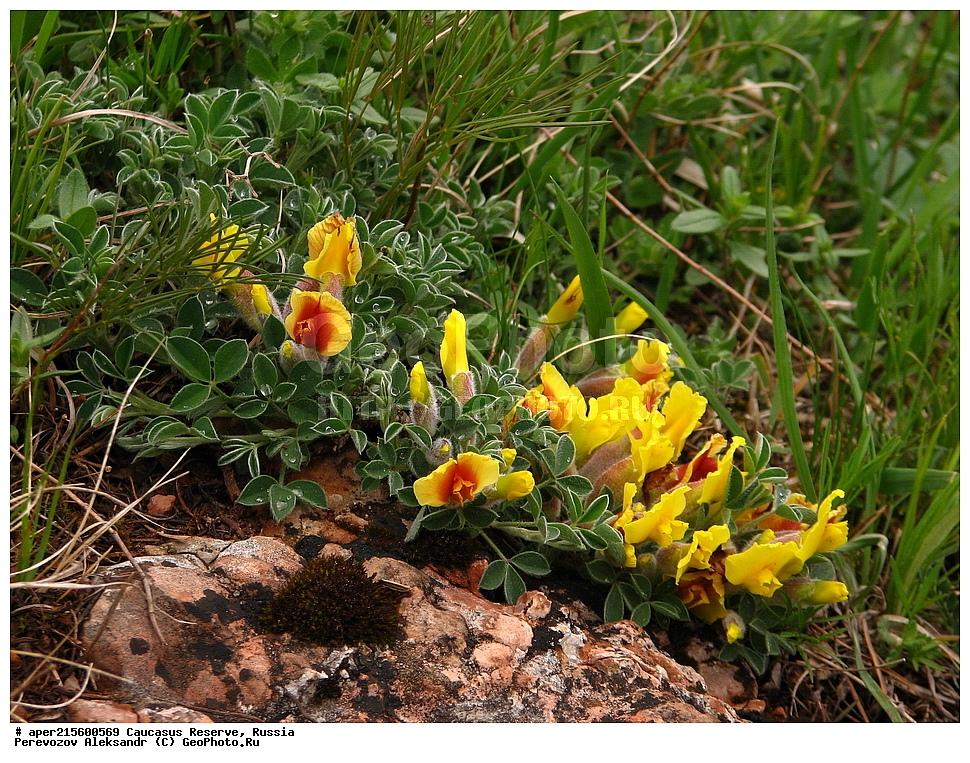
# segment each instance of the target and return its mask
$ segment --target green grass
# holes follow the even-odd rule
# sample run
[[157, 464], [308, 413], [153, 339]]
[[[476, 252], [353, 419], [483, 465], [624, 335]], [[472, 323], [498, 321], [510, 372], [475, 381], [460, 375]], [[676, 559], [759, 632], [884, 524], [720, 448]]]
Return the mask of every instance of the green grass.
[[[207, 212], [227, 206], [236, 220], [267, 231], [251, 256], [254, 272], [277, 272], [276, 259], [299, 249], [299, 233], [330, 207], [405, 221], [412, 234], [452, 238], [454, 258], [467, 265], [470, 321], [483, 358], [516, 353], [524, 329], [577, 270], [587, 290], [587, 312], [599, 361], [610, 360], [612, 313], [623, 298], [640, 302], [730, 432], [765, 431], [810, 496], [844, 488], [854, 538], [849, 570], [855, 595], [823, 643], [837, 662], [860, 674], [865, 709], [843, 708], [847, 717], [901, 717], [906, 688], [877, 673], [859, 634], [873, 633], [873, 648], [916, 681], [929, 664], [940, 682], [956, 674], [941, 648], [959, 637], [959, 33], [956, 13], [932, 12], [492, 13], [465, 14], [286, 12], [277, 15], [225, 12], [87, 14], [14, 11], [12, 15], [11, 255], [14, 299], [24, 310], [15, 321], [12, 389], [19, 494], [30, 503], [15, 540], [17, 567], [38, 566], [57, 539], [72, 450], [93, 440], [89, 431], [55, 432], [65, 398], [49, 379], [64, 376], [77, 349], [108, 348], [126, 325], [162, 314], [198, 287], [181, 277], [199, 243], [212, 234]], [[74, 264], [62, 255], [74, 234], [51, 226], [46, 215], [58, 215], [82, 233], [77, 280], [62, 283], [62, 310], [40, 313], [32, 295]], [[67, 115], [91, 108], [126, 109], [177, 124], [187, 135], [115, 113], [71, 121]], [[718, 363], [745, 360], [755, 369], [738, 385], [717, 372]], [[92, 251], [92, 235], [102, 225], [110, 238], [104, 251]], [[104, 266], [113, 278], [83, 279]], [[219, 88], [242, 93], [219, 102]]]

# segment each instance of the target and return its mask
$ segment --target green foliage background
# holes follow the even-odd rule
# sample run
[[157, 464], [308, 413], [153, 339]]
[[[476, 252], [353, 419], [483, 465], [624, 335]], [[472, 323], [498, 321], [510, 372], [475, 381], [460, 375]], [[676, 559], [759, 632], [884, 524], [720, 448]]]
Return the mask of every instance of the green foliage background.
[[[860, 645], [873, 633], [883, 659], [913, 671], [953, 671], [945, 653], [959, 630], [958, 398], [959, 186], [958, 20], [955, 13], [732, 12], [396, 13], [279, 12], [87, 13], [30, 11], [11, 13], [11, 372], [15, 491], [31, 500], [13, 548], [19, 570], [43, 563], [56, 523], [60, 492], [74, 449], [106, 435], [102, 427], [51, 428], [45, 410], [64, 405], [66, 384], [86, 399], [72, 415], [81, 423], [108, 417], [156, 348], [119, 341], [145, 325], [201, 340], [205, 322], [231, 317], [203, 306], [204, 324], [182, 305], [204, 302], [205, 284], [184, 276], [199, 246], [218, 228], [208, 217], [223, 210], [254, 239], [245, 264], [284, 289], [281, 265], [304, 253], [304, 232], [331, 209], [368, 219], [371, 254], [407, 270], [409, 285], [391, 305], [371, 305], [359, 346], [387, 344], [387, 332], [439, 340], [433, 316], [440, 295], [459, 301], [480, 357], [513, 356], [526, 330], [575, 271], [599, 261], [612, 297], [639, 298], [687, 364], [685, 378], [717, 396], [725, 425], [775, 434], [775, 450], [793, 465], [807, 494], [845, 488], [853, 537], [844, 574], [857, 592], [847, 617], [815, 632], [821, 653], [858, 671], [859, 684], [891, 719], [903, 717]], [[155, 415], [151, 393], [136, 387], [132, 414]], [[589, 250], [576, 250], [576, 228], [588, 230]], [[92, 394], [106, 378], [115, 397]]]

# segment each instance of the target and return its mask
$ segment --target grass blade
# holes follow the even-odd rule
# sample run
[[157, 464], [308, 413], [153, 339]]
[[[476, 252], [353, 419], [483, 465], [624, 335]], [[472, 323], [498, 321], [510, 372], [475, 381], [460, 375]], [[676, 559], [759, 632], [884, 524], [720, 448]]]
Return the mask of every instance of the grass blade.
[[579, 217], [560, 188], [556, 186], [556, 192], [560, 208], [564, 218], [583, 291], [583, 305], [591, 337], [594, 341], [592, 348], [595, 359], [602, 366], [612, 365], [616, 359], [615, 339], [611, 337], [615, 333], [611, 302], [604, 278], [600, 259], [594, 250], [585, 225]]
[[795, 388], [786, 321], [782, 299], [780, 278], [774, 230], [774, 215], [772, 185], [772, 172], [779, 125], [776, 122], [771, 141], [765, 175], [765, 201], [766, 249], [768, 272], [769, 298], [777, 376], [778, 396], [795, 467], [804, 493], [809, 501], [816, 502], [817, 496], [799, 426], [795, 404]]

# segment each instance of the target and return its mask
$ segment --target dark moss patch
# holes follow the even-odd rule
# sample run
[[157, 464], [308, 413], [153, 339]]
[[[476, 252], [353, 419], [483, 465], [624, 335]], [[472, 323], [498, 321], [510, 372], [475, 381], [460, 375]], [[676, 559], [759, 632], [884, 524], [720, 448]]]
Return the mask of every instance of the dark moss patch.
[[220, 675], [224, 673], [226, 663], [232, 659], [234, 653], [232, 649], [224, 643], [210, 639], [205, 639], [194, 642], [189, 646], [189, 650], [196, 658], [207, 661], [210, 665], [215, 675]]
[[357, 644], [386, 645], [398, 638], [401, 620], [398, 608], [403, 593], [373, 580], [357, 560], [328, 556], [312, 560], [286, 584], [262, 611], [259, 620], [264, 629], [277, 633], [289, 632], [304, 640], [323, 645]]
[[314, 686], [312, 697], [313, 703], [321, 703], [327, 700], [333, 700], [338, 699], [342, 696], [341, 681], [341, 677], [336, 672], [334, 675], [318, 680]]
[[173, 676], [167, 667], [163, 663], [159, 662], [155, 664], [154, 673], [162, 679], [163, 681], [169, 688], [173, 688]]
[[533, 639], [526, 656], [548, 651], [558, 646], [564, 635], [561, 631], [542, 625], [533, 628]]
[[221, 623], [226, 624], [244, 618], [244, 613], [237, 603], [210, 589], [205, 589], [203, 598], [196, 601], [184, 604], [185, 610], [205, 622], [210, 622], [213, 616], [217, 617]]
[[238, 606], [246, 622], [255, 627], [259, 624], [260, 614], [273, 597], [273, 589], [262, 583], [254, 582], [245, 584], [239, 591], [239, 597]]

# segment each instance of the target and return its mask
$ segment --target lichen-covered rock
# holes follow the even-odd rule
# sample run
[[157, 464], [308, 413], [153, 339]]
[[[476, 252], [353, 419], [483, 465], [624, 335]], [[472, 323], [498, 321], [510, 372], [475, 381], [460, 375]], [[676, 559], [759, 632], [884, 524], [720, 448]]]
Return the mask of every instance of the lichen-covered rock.
[[81, 633], [89, 656], [98, 669], [128, 680], [99, 680], [99, 690], [142, 709], [166, 704], [199, 708], [217, 720], [384, 721], [737, 721], [732, 708], [707, 693], [703, 678], [692, 669], [677, 664], [632, 622], [603, 625], [583, 605], [530, 591], [514, 607], [490, 602], [475, 591], [482, 564], [446, 576], [430, 565], [420, 569], [398, 559], [377, 555], [365, 560], [365, 570], [375, 578], [407, 591], [401, 602], [402, 638], [388, 647], [322, 647], [292, 637], [259, 632], [258, 613], [267, 600], [303, 563], [285, 543], [264, 536], [233, 543], [205, 561], [191, 551], [137, 560], [152, 588], [152, 606], [147, 605], [143, 582], [128, 563], [109, 569], [105, 577], [120, 584], [106, 589], [94, 605]]
[[212, 718], [201, 712], [177, 705], [160, 709], [146, 708], [136, 711], [132, 705], [110, 701], [81, 699], [73, 702], [67, 707], [67, 716], [69, 721], [75, 723], [213, 723]]

